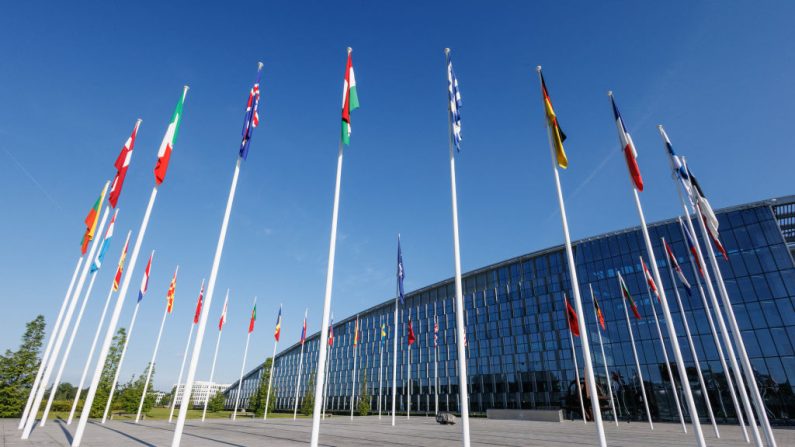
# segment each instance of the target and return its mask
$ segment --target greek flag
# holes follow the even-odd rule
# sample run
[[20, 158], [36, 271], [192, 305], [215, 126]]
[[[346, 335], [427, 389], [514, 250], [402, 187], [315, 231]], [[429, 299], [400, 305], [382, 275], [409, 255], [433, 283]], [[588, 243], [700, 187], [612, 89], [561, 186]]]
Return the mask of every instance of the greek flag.
[[461, 95], [459, 89], [458, 82], [453, 69], [451, 56], [448, 60], [447, 69], [448, 84], [449, 108], [452, 130], [452, 135], [456, 149], [460, 152], [461, 132], [461, 120], [460, 109], [462, 106]]

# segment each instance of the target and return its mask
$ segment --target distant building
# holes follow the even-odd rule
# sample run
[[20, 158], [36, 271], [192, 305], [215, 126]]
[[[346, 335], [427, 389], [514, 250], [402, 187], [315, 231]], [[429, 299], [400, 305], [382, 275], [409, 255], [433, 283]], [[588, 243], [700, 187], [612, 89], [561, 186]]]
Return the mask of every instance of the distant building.
[[[202, 381], [194, 381], [191, 394], [192, 406], [196, 407], [203, 406], [206, 399], [213, 396], [218, 392], [222, 392], [230, 386], [230, 384], [220, 384], [212, 382]], [[184, 386], [183, 384], [179, 384], [174, 386], [176, 387], [176, 395], [175, 397], [177, 406], [181, 405]]]
[[161, 403], [163, 398], [166, 394], [166, 392], [162, 391], [155, 391], [154, 394], [155, 398], [154, 405], [158, 407]]

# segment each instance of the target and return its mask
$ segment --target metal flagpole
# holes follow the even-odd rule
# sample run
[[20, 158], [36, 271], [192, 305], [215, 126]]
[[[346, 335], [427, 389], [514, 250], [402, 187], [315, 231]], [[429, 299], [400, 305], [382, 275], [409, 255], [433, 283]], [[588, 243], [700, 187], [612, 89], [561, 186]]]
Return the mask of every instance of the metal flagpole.
[[[587, 420], [582, 392], [582, 387], [580, 384], [580, 380], [579, 371], [576, 352], [572, 334], [570, 322], [568, 318], [568, 311], [566, 308], [567, 317], [566, 319], [570, 344], [574, 366], [575, 376], [578, 395], [581, 406], [581, 412], [582, 418], [584, 423], [587, 424]], [[564, 296], [565, 299], [565, 293]]]
[[[594, 377], [592, 359], [588, 340], [587, 327], [584, 316], [574, 257], [570, 239], [567, 217], [558, 170], [556, 164], [554, 147], [552, 143], [551, 128], [547, 125], [547, 132], [550, 149], [551, 159], [559, 206], [561, 214], [570, 281], [574, 297], [575, 310], [578, 316], [585, 367], [586, 382], [591, 396], [592, 411], [600, 447], [606, 447], [606, 441], [599, 404], [598, 393]], [[541, 80], [541, 66], [537, 66], [537, 72]]]
[[[298, 373], [297, 373], [295, 389], [294, 414], [293, 420], [296, 420], [297, 416], [298, 403], [299, 397], [299, 393], [301, 385], [301, 377], [303, 361], [304, 347], [304, 342], [302, 339], [299, 361]], [[304, 325], [307, 317], [308, 310], [307, 308], [305, 311]], [[315, 411], [317, 411], [317, 407], [315, 407]]]
[[[69, 301], [69, 305], [67, 309], [58, 331], [56, 340], [47, 362], [47, 366], [43, 373], [42, 379], [26, 421], [21, 439], [28, 439], [32, 430], [48, 384], [63, 343], [78, 301], [79, 296], [85, 282], [91, 263], [94, 258], [97, 249], [101, 242], [102, 238], [95, 237], [92, 243], [85, 263], [83, 264], [80, 276]], [[106, 205], [102, 215], [101, 221], [94, 234], [102, 234], [108, 215], [110, 207]], [[104, 198], [109, 182], [107, 182], [104, 189], [101, 197]], [[53, 389], [51, 393], [56, 392]]]
[[[266, 399], [264, 415], [263, 420], [267, 420], [271, 390], [272, 381], [275, 369], [275, 357], [278, 344], [278, 338], [274, 342], [273, 353], [271, 359], [272, 360], [270, 373], [269, 374], [268, 387], [266, 395]], [[281, 314], [281, 305], [280, 303], [280, 316]]]
[[[176, 406], [176, 396], [182, 381], [185, 366], [188, 355], [193, 333], [196, 325], [195, 321], [190, 324], [189, 336], [187, 340], [185, 349], [181, 363], [178, 379], [174, 392], [174, 394], [171, 399], [171, 405], [168, 423], [172, 422], [173, 416]], [[185, 387], [183, 384], [183, 393], [182, 393], [180, 409], [183, 407], [182, 402], [185, 402]], [[204, 277], [200, 287], [200, 295], [202, 294], [204, 287]], [[203, 302], [201, 307], [204, 307]]]
[[[595, 311], [594, 315], [597, 326], [597, 331], [599, 343], [605, 371], [609, 394], [610, 394], [610, 404], [616, 426], [618, 427], [618, 417], [614, 401], [611, 380], [606, 359], [603, 343], [598, 316]], [[592, 302], [596, 307], [596, 302], [592, 286], [589, 282], [589, 286]]]
[[[329, 344], [328, 356], [329, 356], [327, 363], [326, 361], [325, 382], [323, 396], [322, 415], [322, 419], [325, 419], [325, 416], [328, 403], [328, 394], [330, 371], [331, 359], [331, 355], [333, 351], [333, 345]], [[333, 326], [333, 312], [331, 315], [331, 322], [330, 326]], [[330, 328], [330, 333], [333, 334], [333, 328]], [[328, 340], [331, 341], [331, 338]]]
[[438, 383], [439, 385], [438, 372], [438, 319], [436, 313], [436, 302], [434, 302], [434, 368], [434, 392], [435, 414], [439, 414], [438, 405]]
[[[462, 437], [464, 447], [470, 447], [469, 408], [466, 355], [465, 342], [465, 325], [463, 313], [464, 309], [463, 296], [463, 289], [461, 277], [460, 247], [459, 240], [457, 194], [455, 167], [455, 159], [453, 149], [453, 142], [452, 121], [449, 100], [448, 103], [448, 126], [449, 156], [451, 179], [451, 194], [453, 229], [455, 279], [456, 307], [456, 334], [459, 380], [460, 411], [462, 422]], [[445, 55], [446, 69], [450, 63], [450, 48], [445, 48]]]
[[[108, 414], [109, 414], [115, 390], [125, 357], [137, 316], [141, 302], [140, 297], [136, 304], [127, 332], [126, 337], [116, 369], [109, 393], [105, 408], [101, 422], [102, 424], [106, 423]], [[154, 249], [149, 259], [151, 260], [154, 254]]]
[[[210, 386], [214, 385], [213, 384], [215, 368], [219, 349], [223, 326], [226, 322], [226, 312], [228, 301], [229, 293], [229, 289], [227, 289], [223, 310], [222, 316], [223, 320], [223, 324], [220, 324], [213, 358], [209, 380]], [[209, 389], [204, 403], [202, 417], [202, 422], [205, 421], [208, 405], [210, 398], [210, 391], [213, 389]]]
[[[684, 327], [693, 360], [696, 368], [700, 386], [703, 394], [709, 417], [713, 427], [716, 437], [720, 439], [720, 434], [715, 419], [709, 397], [708, 390], [704, 381], [697, 353], [692, 338], [688, 322], [687, 315], [683, 306], [674, 275], [671, 262], [667, 262], [668, 266], [669, 277], [672, 285], [683, 322]], [[664, 236], [661, 240], [663, 246], [667, 246]]]
[[[88, 356], [86, 360], [79, 384], [76, 391], [73, 404], [68, 417], [66, 425], [70, 425], [71, 424], [78, 405], [80, 396], [87, 377], [90, 364], [93, 357], [100, 334], [109, 306], [111, 297], [114, 291], [114, 279], [108, 292], [103, 310], [101, 314]], [[128, 232], [121, 256], [122, 260], [126, 254], [125, 249], [129, 241], [131, 235], [131, 231]]]
[[130, 283], [137, 259], [149, 221], [158, 190], [158, 186], [154, 185], [149, 200], [130, 258], [130, 262], [121, 285], [118, 297], [103, 342], [97, 361], [91, 383], [71, 445], [76, 447], [80, 445], [90, 413], [104, 366], [116, 329]]
[[[675, 380], [670, 366], [670, 362], [656, 311], [656, 308], [654, 304], [654, 299], [650, 288], [647, 283], [647, 294], [649, 298], [655, 323], [663, 354], [664, 359], [669, 376], [675, 403], [682, 428], [684, 433], [687, 433], [687, 430], [682, 411]], [[662, 284], [660, 284], [659, 288], [663, 288]], [[683, 384], [683, 387], [690, 385]]]
[[354, 411], [354, 404], [356, 392], [356, 383], [357, 381], [356, 370], [358, 346], [358, 316], [357, 314], [356, 324], [354, 332], [354, 336], [353, 355], [354, 359], [353, 364], [353, 370], [352, 383], [350, 403], [351, 415], [350, 417], [353, 421]]
[[[408, 369], [407, 374], [408, 378], [407, 387], [407, 420], [410, 419], [411, 401], [412, 386], [411, 367], [411, 344], [407, 344], [408, 362], [407, 367]], [[411, 320], [411, 308], [409, 308], [409, 323]]]
[[[383, 337], [379, 332], [379, 388], [378, 409], [379, 421], [382, 416], [382, 396], [383, 368]], [[380, 319], [381, 326], [380, 330], [383, 330], [383, 316], [381, 316]]]
[[[147, 393], [155, 363], [163, 331], [164, 326], [168, 312], [168, 306], [166, 306], [161, 322], [153, 353], [152, 358], [149, 364], [144, 386], [136, 415], [135, 424], [139, 423], [141, 414]], [[177, 272], [179, 267], [177, 265]]]
[[[394, 315], [394, 325], [393, 348], [393, 370], [392, 393], [392, 426], [395, 426], [396, 416], [396, 408], [397, 388], [396, 384], [397, 376], [397, 365], [398, 329], [399, 331], [398, 324], [399, 286], [397, 281], [396, 284], [396, 291]], [[398, 241], [400, 240], [400, 236], [398, 233]]]
[[39, 387], [44, 370], [49, 358], [55, 337], [59, 330], [63, 317], [65, 311], [69, 302], [70, 297], [81, 266], [85, 256], [80, 256], [76, 265], [57, 317], [54, 324], [53, 329], [45, 347], [39, 366], [24, 409], [22, 417], [19, 422], [18, 429], [22, 430], [28, 417], [32, 403]]
[[[622, 297], [621, 299], [625, 313], [628, 329], [633, 350], [633, 353], [636, 365], [638, 377], [640, 384], [642, 395], [647, 417], [651, 430], [654, 430], [654, 428], [649, 409], [647, 396], [646, 395], [645, 386], [635, 343], [634, 335], [632, 329], [631, 323], [626, 305], [626, 298]], [[624, 282], [619, 271], [618, 275], [620, 283]]]
[[[234, 412], [233, 410], [232, 421], [236, 420], [236, 417], [242, 389], [242, 384], [245, 367], [250, 339], [251, 332], [250, 330], [247, 334], [246, 342], [244, 350], [244, 354], [241, 366], [240, 378], [238, 384], [235, 401]], [[255, 307], [257, 298], [255, 295], [253, 306]]]

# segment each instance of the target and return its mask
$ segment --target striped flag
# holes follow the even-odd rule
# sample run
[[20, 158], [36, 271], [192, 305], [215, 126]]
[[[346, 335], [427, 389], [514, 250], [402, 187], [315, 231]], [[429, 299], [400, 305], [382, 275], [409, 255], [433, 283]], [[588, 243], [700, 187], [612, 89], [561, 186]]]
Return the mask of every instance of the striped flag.
[[359, 335], [359, 320], [357, 315], [357, 318], [355, 322], [354, 335], [354, 340], [353, 345], [356, 346], [358, 345]]
[[635, 188], [639, 191], [643, 191], [644, 186], [639, 167], [637, 163], [637, 152], [630, 134], [627, 130], [616, 104], [611, 91], [609, 94], [611, 101], [612, 108], [618, 131], [620, 141], [631, 180]]
[[671, 246], [669, 245], [667, 241], [663, 240], [666, 252], [668, 257], [668, 261], [675, 272], [676, 272], [677, 276], [689, 295], [691, 295], [691, 286], [680, 266], [673, 251]]
[[107, 192], [109, 183], [106, 183], [100, 195], [88, 213], [84, 221], [86, 226], [86, 230], [81, 241], [81, 254], [85, 255], [89, 244], [94, 238], [100, 212], [101, 206]]
[[411, 317], [409, 317], [408, 322], [408, 345], [411, 346], [416, 340], [415, 334], [413, 328]]
[[333, 346], [334, 340], [334, 334], [333, 319], [333, 315], [332, 317], [329, 325], [329, 329], [328, 334], [329, 332], [328, 341], [328, 346]]
[[256, 317], [256, 303], [255, 303], [252, 310], [249, 324], [248, 331], [249, 334], [253, 332], [255, 327]]
[[166, 132], [160, 146], [158, 153], [158, 160], [154, 172], [156, 183], [158, 186], [164, 181], [173, 148], [176, 141], [183, 113], [183, 108], [184, 102], [189, 87], [185, 86], [181, 98], [177, 104]]
[[119, 290], [119, 286], [121, 279], [126, 259], [128, 249], [129, 245], [129, 233], [126, 241], [121, 255], [119, 261], [116, 273], [114, 277], [113, 286], [113, 291], [116, 292]]
[[349, 47], [348, 53], [345, 76], [342, 103], [342, 122], [341, 139], [343, 144], [350, 145], [351, 125], [350, 113], [359, 107], [359, 103], [354, 72], [352, 64], [351, 50]]
[[606, 325], [604, 316], [596, 298], [595, 296], [593, 300], [594, 302], [594, 306], [597, 317], [599, 324], [602, 328], [602, 330], [606, 330]]
[[434, 318], [434, 346], [438, 346], [438, 331], [439, 333], [438, 319], [435, 315]]
[[680, 182], [688, 195], [692, 195], [689, 176], [683, 160], [681, 156], [677, 155], [673, 148], [673, 147], [667, 134], [662, 126], [658, 126], [664, 140], [664, 144], [669, 157], [670, 164], [674, 175]]
[[653, 277], [651, 273], [644, 262], [641, 256], [640, 260], [645, 278], [649, 288], [655, 295], [659, 303], [660, 295]]
[[275, 323], [274, 337], [277, 342], [280, 340], [281, 327], [282, 315], [282, 307], [280, 306], [279, 312], [277, 316], [276, 325]]
[[109, 247], [111, 239], [113, 235], [115, 225], [115, 221], [119, 210], [116, 209], [107, 229], [101, 246], [99, 251], [92, 263], [90, 269], [90, 273], [96, 272], [101, 268], [104, 257]]
[[461, 115], [460, 110], [462, 106], [462, 101], [457, 78], [454, 72], [451, 57], [449, 57], [447, 63], [448, 93], [450, 119], [452, 130], [453, 141], [457, 151], [460, 151], [461, 133]]
[[220, 317], [218, 327], [220, 332], [223, 328], [227, 320], [228, 300], [228, 293], [227, 295], [224, 304], [221, 316]]
[[398, 283], [399, 299], [401, 304], [404, 304], [404, 287], [403, 283], [404, 279], [404, 267], [403, 263], [402, 252], [400, 242], [400, 237], [398, 237], [398, 242], [397, 265], [397, 275]]
[[247, 103], [242, 134], [242, 140], [239, 152], [239, 156], [245, 160], [247, 159], [251, 137], [254, 129], [258, 126], [259, 122], [258, 109], [260, 97], [260, 83], [263, 65], [259, 62], [259, 66], [256, 80], [250, 91]]
[[567, 297], [564, 292], [564, 299], [568, 324], [570, 330], [573, 335], [579, 337], [580, 333], [578, 318], [576, 312], [569, 302]]
[[147, 291], [150, 273], [151, 265], [154, 253], [154, 251], [152, 251], [143, 275], [138, 297], [138, 303], [142, 300]]
[[178, 271], [178, 266], [172, 278], [167, 294], [167, 313], [172, 313], [175, 295], [175, 291]]
[[117, 170], [117, 172], [111, 185], [109, 197], [109, 202], [112, 207], [116, 207], [120, 196], [128, 168], [130, 164], [136, 137], [141, 122], [140, 118], [136, 123], [130, 136], [125, 143], [121, 151], [114, 164]]
[[204, 280], [203, 279], [202, 283], [197, 301], [193, 322], [194, 324], [198, 324], [201, 315], [203, 303], [204, 284]]
[[693, 262], [695, 262], [702, 277], [704, 277], [704, 273], [700, 259], [694, 242], [693, 237], [689, 230], [683, 223], [681, 217], [678, 217], [679, 224], [682, 231], [685, 236], [685, 240], [689, 250], [693, 258]]
[[306, 316], [303, 321], [303, 323], [301, 335], [300, 342], [302, 345], [305, 343], [306, 337], [306, 328], [307, 330], [306, 321]]
[[726, 260], [728, 260], [728, 255], [719, 238], [719, 222], [713, 209], [697, 180], [688, 167], [685, 160], [685, 167], [687, 170], [691, 187], [691, 198], [693, 203], [697, 204], [703, 221], [714, 244]]
[[638, 310], [637, 306], [628, 289], [620, 273], [618, 275], [619, 283], [623, 297], [629, 302], [631, 308], [634, 315], [638, 320], [642, 318]]
[[383, 341], [387, 338], [386, 324], [384, 323], [381, 324], [381, 329], [380, 333], [381, 341]]
[[568, 160], [564, 148], [563, 143], [566, 139], [566, 135], [561, 129], [548, 92], [543, 74], [539, 66], [538, 71], [540, 76], [542, 92], [544, 103], [547, 122], [551, 136], [552, 144], [555, 150], [557, 162], [558, 166], [564, 169], [568, 168]]

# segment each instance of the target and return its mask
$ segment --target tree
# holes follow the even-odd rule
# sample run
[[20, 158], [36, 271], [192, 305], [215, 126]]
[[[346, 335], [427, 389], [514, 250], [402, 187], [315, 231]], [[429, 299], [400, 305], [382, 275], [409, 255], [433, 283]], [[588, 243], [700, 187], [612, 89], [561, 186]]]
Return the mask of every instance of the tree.
[[70, 383], [64, 382], [65, 383], [60, 383], [55, 393], [54, 400], [73, 400], [76, 395], [77, 388]]
[[40, 362], [39, 354], [44, 336], [45, 324], [43, 315], [38, 315], [35, 319], [27, 323], [25, 332], [22, 338], [22, 342], [18, 350], [13, 352], [8, 349], [4, 355], [0, 355], [0, 417], [20, 417], [23, 410], [37, 372]]
[[119, 328], [113, 339], [113, 342], [109, 350], [98, 386], [93, 404], [90, 413], [90, 417], [95, 418], [102, 417], [110, 392], [111, 386], [121, 355], [122, 350], [126, 339], [126, 332], [125, 328]]
[[226, 399], [222, 392], [218, 390], [208, 403], [208, 410], [211, 412], [216, 412], [224, 410]]
[[367, 375], [366, 371], [365, 371], [361, 385], [359, 396], [358, 405], [358, 414], [361, 416], [367, 416], [370, 412], [371, 408], [370, 401], [370, 391], [368, 385], [367, 379]]
[[[118, 399], [116, 399], [112, 407], [114, 409], [120, 410], [125, 413], [131, 414], [137, 412], [141, 396], [143, 392], [148, 369], [153, 366], [149, 363], [143, 374], [137, 377], [133, 376], [130, 381], [123, 385], [117, 392]], [[151, 381], [148, 386], [147, 395], [142, 409], [142, 413], [146, 413], [153, 407], [154, 398]], [[154, 367], [151, 374], [154, 378]]]
[[257, 392], [250, 402], [251, 409], [257, 417], [263, 416], [265, 411], [265, 405], [267, 397], [268, 385], [271, 371], [272, 359], [268, 357], [262, 367], [262, 374]]
[[306, 388], [301, 407], [301, 414], [308, 416], [312, 415], [314, 410], [314, 406], [315, 376], [314, 370], [310, 375], [308, 384]]

